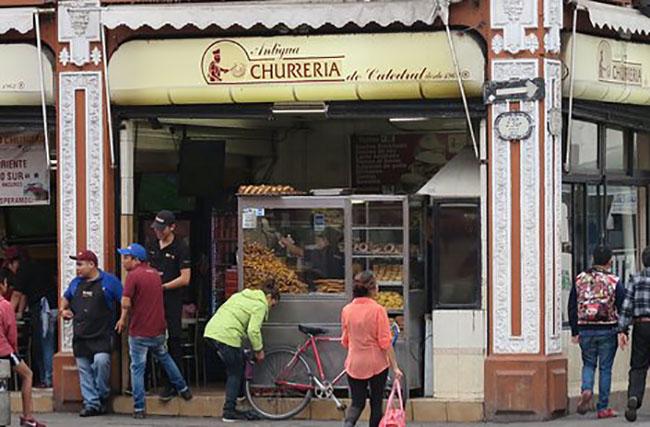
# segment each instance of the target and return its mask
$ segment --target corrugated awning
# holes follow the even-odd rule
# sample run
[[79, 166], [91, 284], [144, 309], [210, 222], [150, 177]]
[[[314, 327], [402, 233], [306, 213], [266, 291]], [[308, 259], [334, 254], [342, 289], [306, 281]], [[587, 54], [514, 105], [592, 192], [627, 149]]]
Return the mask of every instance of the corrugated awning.
[[618, 6], [597, 2], [590, 0], [571, 0], [578, 9], [587, 11], [591, 22], [594, 27], [626, 32], [649, 35], [650, 33], [650, 19], [644, 15], [638, 10], [630, 7]]
[[[102, 9], [102, 22], [110, 30], [123, 25], [134, 30], [146, 26], [156, 30], [168, 24], [177, 30], [191, 24], [201, 30], [213, 25], [226, 29], [236, 25], [247, 29], [261, 24], [269, 29], [282, 24], [291, 29], [304, 25], [316, 28], [329, 24], [339, 28], [351, 23], [362, 27], [371, 23], [386, 26], [397, 22], [409, 26], [419, 21], [429, 24], [433, 23], [438, 16], [447, 21], [449, 0], [379, 0], [367, 2], [351, 1], [308, 2], [304, 1], [260, 2], [236, 2], [129, 5], [108, 6]], [[251, 10], [263, 10], [263, 13], [251, 13]], [[451, 0], [452, 4], [462, 0]]]
[[0, 8], [0, 34], [3, 34], [11, 30], [15, 30], [23, 34], [31, 31], [34, 27], [34, 16], [35, 8]]

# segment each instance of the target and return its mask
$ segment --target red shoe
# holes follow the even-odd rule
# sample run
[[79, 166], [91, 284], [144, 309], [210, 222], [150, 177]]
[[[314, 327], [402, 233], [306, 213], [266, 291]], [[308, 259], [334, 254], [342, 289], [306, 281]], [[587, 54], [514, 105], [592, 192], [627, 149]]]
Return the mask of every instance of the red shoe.
[[46, 427], [46, 425], [38, 421], [34, 418], [33, 417], [27, 418], [26, 418], [22, 416], [20, 418], [20, 426], [23, 427]]
[[584, 390], [581, 395], [581, 397], [577, 407], [577, 410], [578, 414], [582, 415], [586, 414], [589, 410], [590, 408], [593, 395], [593, 392], [589, 390]]
[[608, 408], [603, 410], [598, 411], [597, 415], [598, 419], [613, 418], [618, 416], [618, 413], [612, 409]]

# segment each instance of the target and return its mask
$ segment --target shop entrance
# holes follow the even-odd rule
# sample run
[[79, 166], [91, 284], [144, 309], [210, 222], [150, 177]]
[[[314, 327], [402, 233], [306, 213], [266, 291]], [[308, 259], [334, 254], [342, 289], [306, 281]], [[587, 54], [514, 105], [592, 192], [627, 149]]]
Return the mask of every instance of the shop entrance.
[[[413, 195], [451, 159], [463, 152], [473, 152], [462, 108], [458, 103], [412, 102], [382, 103], [332, 103], [327, 114], [311, 112], [272, 113], [272, 105], [194, 107], [130, 109], [118, 113], [122, 120], [128, 121], [134, 143], [133, 186], [134, 214], [133, 239], [144, 244], [154, 238], [148, 227], [157, 210], [166, 209], [174, 211], [179, 221], [179, 235], [188, 241], [192, 254], [192, 282], [184, 294], [185, 354], [183, 372], [192, 383], [204, 387], [216, 387], [223, 378], [219, 359], [204, 348], [201, 335], [202, 327], [219, 305], [238, 288], [237, 263], [242, 261], [239, 255], [238, 193], [242, 185], [290, 186], [291, 190], [308, 196], [312, 190], [327, 189], [333, 194]], [[283, 221], [297, 221], [313, 231], [338, 220], [330, 215], [326, 205], [311, 207], [309, 212], [285, 211], [292, 206], [277, 204], [277, 208], [256, 216], [259, 221], [271, 215], [273, 223], [261, 228], [259, 239], [274, 247], [291, 233]], [[416, 393], [423, 388], [422, 369], [424, 365], [424, 311], [431, 311], [431, 298], [422, 298], [422, 313], [413, 325], [421, 338], [403, 348], [420, 365], [413, 388]], [[434, 240], [423, 238], [424, 233], [415, 231], [410, 242], [421, 246], [422, 278], [423, 292], [431, 292], [429, 270], [425, 266]], [[314, 289], [307, 290], [313, 303], [330, 301], [317, 288], [337, 285], [347, 277], [343, 267], [332, 283], [325, 284], [312, 279]], [[352, 225], [351, 249], [361, 244], [359, 225]], [[271, 319], [295, 326], [303, 320], [282, 315]], [[337, 245], [344, 246], [343, 207], [347, 202], [341, 202], [340, 235]], [[311, 245], [296, 232], [292, 237], [300, 248]], [[400, 307], [393, 307], [393, 318], [404, 317]], [[338, 316], [335, 312], [327, 322], [336, 327]], [[297, 268], [303, 261], [294, 258], [288, 265]], [[381, 273], [398, 277], [391, 268]], [[419, 203], [425, 218], [427, 203]], [[472, 106], [478, 117], [482, 114], [477, 105]], [[372, 231], [384, 236], [393, 231]], [[341, 288], [342, 304], [348, 298]], [[122, 365], [124, 379], [128, 366]], [[384, 246], [399, 247], [387, 241]]]

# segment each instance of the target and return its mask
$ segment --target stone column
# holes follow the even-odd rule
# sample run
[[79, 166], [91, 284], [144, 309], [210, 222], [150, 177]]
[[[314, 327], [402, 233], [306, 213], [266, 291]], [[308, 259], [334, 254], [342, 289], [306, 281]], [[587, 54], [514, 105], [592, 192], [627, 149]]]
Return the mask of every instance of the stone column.
[[[74, 262], [68, 257], [86, 247], [97, 254], [101, 268], [112, 272], [115, 264], [114, 247], [114, 193], [113, 174], [110, 164], [110, 149], [107, 136], [103, 79], [103, 69], [100, 39], [100, 17], [98, 0], [64, 0], [59, 2], [57, 10], [58, 45], [56, 72], [58, 84], [57, 119], [58, 199], [59, 290], [62, 295], [70, 282], [76, 275]], [[56, 355], [54, 364], [55, 406], [59, 409], [73, 405], [81, 401], [78, 376], [72, 352], [72, 330], [70, 322], [62, 321], [60, 325], [60, 352]]]
[[[561, 292], [560, 239], [562, 162], [561, 155], [561, 64], [558, 59], [562, 18], [562, 0], [491, 0], [488, 75], [492, 81], [541, 78], [545, 81], [545, 97], [536, 101], [509, 101], [492, 103], [488, 111], [488, 158], [489, 164], [488, 181], [489, 343], [485, 369], [485, 407], [487, 419], [547, 419], [567, 409], [567, 361], [561, 350]], [[510, 111], [523, 111], [532, 119], [532, 132], [528, 138], [519, 140], [502, 140], [497, 133], [495, 123], [500, 115]]]

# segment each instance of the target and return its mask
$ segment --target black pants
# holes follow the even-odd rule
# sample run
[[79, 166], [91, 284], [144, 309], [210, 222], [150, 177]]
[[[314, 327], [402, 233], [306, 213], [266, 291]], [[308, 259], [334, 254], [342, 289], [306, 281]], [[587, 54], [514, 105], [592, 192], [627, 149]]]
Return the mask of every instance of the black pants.
[[370, 416], [369, 427], [378, 427], [383, 415], [383, 397], [388, 374], [388, 368], [382, 372], [368, 379], [362, 380], [354, 379], [348, 375], [348, 381], [351, 394], [351, 405], [346, 415], [345, 422], [345, 427], [351, 427], [355, 425], [364, 409], [369, 390], [370, 405], [371, 411]]
[[631, 356], [629, 376], [628, 397], [637, 397], [640, 405], [643, 399], [646, 383], [647, 371], [650, 365], [650, 323], [638, 323], [633, 326], [632, 341], [632, 352]]
[[[166, 316], [166, 320], [168, 328], [167, 348], [168, 352], [183, 375], [183, 370], [182, 359], [183, 355], [182, 346], [182, 329], [181, 312], [175, 309], [177, 312], [168, 312], [171, 314]], [[173, 388], [166, 375], [163, 370], [163, 376], [164, 384], [167, 389], [173, 389]]]
[[224, 413], [236, 410], [236, 400], [241, 395], [244, 377], [245, 365], [244, 354], [242, 348], [235, 348], [211, 339], [207, 339], [211, 346], [215, 349], [225, 365], [227, 377], [226, 384], [226, 395], [223, 409]]

